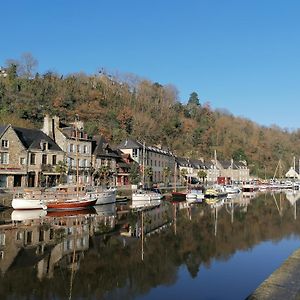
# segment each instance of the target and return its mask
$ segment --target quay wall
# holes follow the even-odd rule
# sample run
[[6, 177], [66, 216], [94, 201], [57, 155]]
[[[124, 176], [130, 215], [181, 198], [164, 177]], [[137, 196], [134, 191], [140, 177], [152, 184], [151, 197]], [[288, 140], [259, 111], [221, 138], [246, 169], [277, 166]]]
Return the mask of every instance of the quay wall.
[[287, 299], [291, 300], [296, 299], [300, 300], [300, 249], [298, 249], [274, 272], [264, 281], [262, 283], [246, 300], [278, 300]]

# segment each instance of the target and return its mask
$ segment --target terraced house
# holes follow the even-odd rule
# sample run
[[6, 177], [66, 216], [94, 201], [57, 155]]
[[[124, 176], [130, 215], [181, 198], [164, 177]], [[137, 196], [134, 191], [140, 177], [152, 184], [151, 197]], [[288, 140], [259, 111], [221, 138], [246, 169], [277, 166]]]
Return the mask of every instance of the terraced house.
[[65, 153], [64, 159], [63, 160], [68, 170], [67, 173], [67, 182], [72, 183], [76, 182], [77, 172], [78, 169], [78, 179], [79, 183], [91, 183], [92, 159], [92, 140], [84, 130], [83, 122], [76, 120], [70, 124], [63, 124], [57, 116], [51, 117], [47, 114], [44, 119], [44, 123], [42, 131], [55, 141]]
[[4, 188], [23, 187], [27, 186], [32, 187], [46, 185], [51, 185], [55, 184], [60, 174], [56, 170], [56, 165], [58, 161], [63, 159], [64, 154], [62, 150], [51, 138], [41, 131], [36, 129], [30, 129], [15, 127], [10, 125], [0, 127], [0, 187]]
[[[125, 139], [118, 147], [122, 152], [131, 156], [133, 160], [137, 162], [140, 166], [141, 170], [145, 169], [143, 182], [147, 184], [147, 181], [154, 183], [160, 183], [168, 181], [169, 182], [173, 180], [171, 174], [174, 169], [174, 165], [175, 161], [174, 157], [170, 151], [165, 150], [160, 146], [148, 146], [136, 140], [130, 139]], [[169, 171], [167, 175], [165, 171], [167, 169]]]

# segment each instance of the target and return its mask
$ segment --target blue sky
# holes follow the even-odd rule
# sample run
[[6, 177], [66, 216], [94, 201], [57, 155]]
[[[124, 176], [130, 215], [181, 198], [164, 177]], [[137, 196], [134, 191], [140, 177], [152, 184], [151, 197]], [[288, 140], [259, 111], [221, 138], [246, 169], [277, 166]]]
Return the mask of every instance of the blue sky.
[[296, 0], [130, 0], [53, 0], [49, 1], [33, 0], [8, 0], [0, 3], [2, 30], [1, 28], [0, 66], [9, 58], [19, 58], [23, 52], [30, 52], [39, 62], [39, 72], [53, 70], [63, 74], [82, 71], [88, 74], [94, 73], [102, 67], [112, 72], [131, 73], [161, 84], [173, 84], [178, 89], [180, 100], [185, 103], [192, 91], [197, 92], [201, 102], [209, 102], [213, 108], [226, 109], [235, 115], [244, 117], [266, 126], [277, 125], [283, 128], [294, 129], [300, 128], [299, 116], [300, 106], [300, 1]]

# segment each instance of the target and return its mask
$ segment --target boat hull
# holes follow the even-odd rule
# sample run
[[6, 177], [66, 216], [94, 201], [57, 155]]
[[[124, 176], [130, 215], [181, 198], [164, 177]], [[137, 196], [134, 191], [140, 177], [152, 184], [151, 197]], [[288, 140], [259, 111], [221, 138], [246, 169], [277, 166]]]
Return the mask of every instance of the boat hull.
[[95, 198], [87, 200], [85, 199], [80, 200], [74, 199], [75, 200], [57, 201], [49, 201], [47, 204], [47, 210], [51, 211], [52, 210], [79, 210], [94, 206], [96, 203], [97, 199], [93, 199]]
[[44, 209], [45, 207], [45, 205], [43, 201], [38, 199], [29, 199], [17, 198], [13, 198], [12, 203], [12, 207], [17, 210], [29, 210], [40, 209]]
[[107, 191], [96, 192], [97, 202], [96, 200], [96, 205], [101, 205], [115, 203], [116, 201], [116, 190], [105, 190]]

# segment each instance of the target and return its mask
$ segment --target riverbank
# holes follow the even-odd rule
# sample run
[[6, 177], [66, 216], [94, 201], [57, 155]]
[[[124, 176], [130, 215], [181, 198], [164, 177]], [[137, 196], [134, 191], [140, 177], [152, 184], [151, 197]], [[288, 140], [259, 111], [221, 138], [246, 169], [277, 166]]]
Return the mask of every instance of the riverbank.
[[278, 300], [287, 299], [291, 300], [296, 299], [300, 300], [300, 249], [298, 249], [274, 272], [245, 300]]

